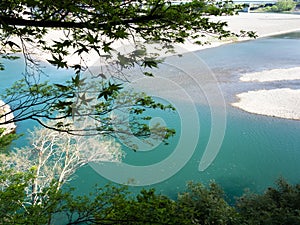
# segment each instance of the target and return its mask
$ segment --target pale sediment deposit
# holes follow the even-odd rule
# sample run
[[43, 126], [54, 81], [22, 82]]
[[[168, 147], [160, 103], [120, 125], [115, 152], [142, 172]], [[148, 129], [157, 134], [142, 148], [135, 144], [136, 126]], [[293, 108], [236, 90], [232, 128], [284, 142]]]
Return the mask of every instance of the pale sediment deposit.
[[232, 105], [248, 112], [258, 114], [277, 117], [282, 118], [300, 120], [300, 89], [280, 88], [282, 89], [261, 90], [245, 92], [237, 95], [239, 101], [235, 103], [232, 103]]
[[[283, 118], [290, 119], [300, 120], [300, 89], [282, 88], [278, 89], [274, 89], [266, 90], [260, 90], [252, 91], [241, 93], [236, 95], [239, 100], [238, 102], [232, 104], [232, 106], [237, 107], [245, 111], [252, 113]], [[300, 80], [300, 67], [296, 67], [292, 68], [287, 68], [267, 70], [259, 72], [250, 73], [242, 75], [239, 79], [243, 82], [274, 82], [287, 81]]]
[[[16, 127], [15, 123], [1, 124], [7, 121], [11, 121], [14, 117], [13, 113], [8, 113], [11, 111], [10, 106], [6, 104], [1, 100], [0, 101], [0, 128], [5, 128], [5, 130], [2, 135], [9, 134], [9, 133], [13, 133], [15, 131]], [[6, 114], [8, 115], [5, 115]]]
[[300, 67], [294, 67], [296, 68], [277, 69], [267, 70], [259, 72], [249, 73], [243, 75], [240, 79], [242, 81], [249, 82], [253, 81], [258, 82], [268, 82], [275, 81], [294, 80], [300, 80]]
[[[299, 21], [300, 23], [300, 15], [298, 14], [271, 13], [239, 13], [238, 15], [217, 17], [215, 18], [223, 21], [227, 21], [229, 30], [237, 33], [241, 30], [248, 31], [255, 31], [259, 38], [261, 37], [265, 37], [279, 34], [292, 32], [300, 30]], [[243, 40], [243, 38], [239, 38], [239, 40]], [[249, 39], [247, 36], [245, 39]]]

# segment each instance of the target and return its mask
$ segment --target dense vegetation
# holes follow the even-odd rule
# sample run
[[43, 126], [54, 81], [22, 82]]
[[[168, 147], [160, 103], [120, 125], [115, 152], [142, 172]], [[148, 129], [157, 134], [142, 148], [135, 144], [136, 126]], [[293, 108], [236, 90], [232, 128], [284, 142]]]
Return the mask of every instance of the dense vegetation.
[[[220, 225], [225, 224], [292, 224], [290, 225], [300, 224], [300, 185], [291, 185], [282, 179], [278, 179], [276, 188], [269, 188], [262, 194], [255, 194], [247, 192], [241, 197], [237, 199], [234, 206], [228, 204], [223, 191], [217, 184], [213, 183], [206, 187], [199, 183], [188, 183], [186, 191], [178, 194], [178, 198], [174, 200], [166, 196], [156, 193], [154, 189], [143, 190], [137, 194], [131, 194], [125, 186], [106, 185], [105, 187], [95, 188], [94, 192], [87, 196], [74, 196], [71, 192], [75, 189], [61, 190], [57, 191], [55, 182], [41, 193], [39, 193], [39, 200], [38, 204], [30, 204], [31, 200], [26, 198], [26, 191], [31, 178], [33, 178], [32, 171], [28, 173], [14, 173], [7, 171], [0, 176], [0, 223], [3, 224], [218, 224]], [[8, 181], [10, 186], [4, 186]]]
[[258, 9], [257, 11], [268, 12], [284, 12], [293, 11], [295, 9], [297, 2], [293, 0], [278, 0], [274, 5], [270, 6], [263, 7]]

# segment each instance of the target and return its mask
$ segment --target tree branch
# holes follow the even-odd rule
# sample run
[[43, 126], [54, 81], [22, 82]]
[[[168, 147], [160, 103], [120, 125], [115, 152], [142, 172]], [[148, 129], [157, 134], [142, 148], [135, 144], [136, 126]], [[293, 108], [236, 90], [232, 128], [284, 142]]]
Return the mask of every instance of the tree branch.
[[115, 22], [110, 21], [108, 22], [95, 24], [90, 21], [86, 22], [63, 21], [45, 20], [30, 20], [21, 18], [17, 18], [6, 16], [0, 15], [0, 24], [4, 25], [25, 26], [37, 27], [54, 28], [96, 28], [101, 29], [105, 28], [108, 24], [109, 22], [109, 26], [122, 25], [126, 25], [134, 23], [138, 23], [156, 20], [162, 19], [164, 17], [157, 15], [150, 15], [142, 16], [130, 19], [118, 21], [113, 21]]

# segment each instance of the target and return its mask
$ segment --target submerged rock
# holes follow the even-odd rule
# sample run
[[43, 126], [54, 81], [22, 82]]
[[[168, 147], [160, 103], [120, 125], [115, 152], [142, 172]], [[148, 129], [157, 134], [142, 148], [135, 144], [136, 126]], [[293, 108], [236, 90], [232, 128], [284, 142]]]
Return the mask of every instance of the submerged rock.
[[[16, 127], [15, 123], [1, 124], [7, 121], [9, 121], [13, 119], [14, 117], [13, 113], [9, 113], [11, 110], [9, 105], [4, 103], [1, 99], [0, 102], [0, 129], [3, 128], [5, 128], [5, 132], [1, 134], [4, 135], [9, 134], [15, 132]], [[6, 114], [8, 115], [5, 115]]]

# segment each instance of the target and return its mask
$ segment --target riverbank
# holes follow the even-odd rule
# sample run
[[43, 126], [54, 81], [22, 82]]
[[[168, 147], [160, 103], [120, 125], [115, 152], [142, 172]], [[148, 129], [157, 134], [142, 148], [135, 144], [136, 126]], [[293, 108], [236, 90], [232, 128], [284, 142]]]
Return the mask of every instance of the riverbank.
[[[221, 16], [211, 17], [211, 20], [215, 22], [219, 21], [226, 22], [228, 25], [226, 30], [230, 31], [234, 33], [238, 34], [242, 31], [251, 31], [256, 32], [257, 38], [261, 38], [271, 36], [298, 31], [300, 31], [300, 15], [298, 14], [269, 13], [241, 13], [231, 16]], [[201, 40], [204, 44], [207, 40], [210, 43], [202, 45], [192, 44], [193, 40], [188, 40], [183, 44], [176, 44], [179, 53], [189, 52], [201, 50], [209, 48], [218, 47], [222, 45], [242, 41], [252, 40], [254, 39], [246, 36], [235, 37], [233, 36], [226, 39], [220, 40], [216, 37], [205, 38]], [[116, 43], [116, 47], [121, 47], [120, 43]]]
[[[277, 35], [296, 31], [300, 31], [300, 15], [298, 14], [269, 13], [239, 13], [238, 15], [230, 16], [224, 16], [212, 17], [212, 21], [220, 21], [227, 22], [228, 26], [227, 30], [238, 34], [241, 30], [246, 31], [254, 31], [259, 39], [260, 38]], [[186, 49], [186, 51], [196, 51], [219, 46], [230, 43], [238, 42], [242, 41], [253, 40], [253, 38], [246, 37], [240, 36], [242, 37], [234, 37], [222, 40], [214, 39], [209, 39], [210, 44], [200, 45], [196, 45], [189, 41], [183, 44], [177, 45], [181, 48]]]
[[[297, 31], [300, 31], [300, 15], [298, 14], [271, 13], [240, 13], [239, 15], [231, 16], [227, 16], [221, 17], [222, 21], [226, 21], [228, 23], [228, 27], [231, 31], [235, 32], [239, 32], [240, 30], [251, 31], [255, 31], [259, 38], [270, 36]], [[248, 39], [250, 38], [240, 38], [239, 41]]]
[[[238, 15], [230, 16], [222, 16], [210, 17], [211, 20], [215, 22], [219, 21], [226, 22], [228, 25], [227, 30], [237, 34], [242, 30], [245, 31], [253, 31], [257, 33], [258, 38], [300, 30], [300, 15], [292, 14], [270, 13], [239, 13]], [[209, 36], [200, 40], [204, 43], [209, 41], [209, 44], [200, 45], [194, 44], [192, 40], [188, 40], [183, 44], [176, 44], [176, 50], [178, 54], [206, 49], [230, 43], [253, 39], [248, 37], [235, 37], [233, 36], [226, 39], [220, 40], [217, 37]], [[88, 66], [94, 65], [99, 58], [98, 53], [94, 52], [95, 53], [84, 54], [81, 58], [75, 55], [68, 56], [65, 60], [70, 64], [76, 64], [81, 62], [84, 60]], [[49, 42], [61, 40], [66, 38], [65, 35], [72, 35], [69, 33], [67, 34], [59, 30], [53, 30], [45, 35], [45, 41]], [[134, 47], [133, 40], [120, 40], [114, 42], [111, 47], [120, 51], [125, 47], [125, 52]], [[51, 58], [51, 53], [44, 50], [40, 51], [32, 46], [27, 46], [28, 50], [32, 52], [37, 59], [44, 61]], [[168, 53], [166, 54], [162, 53], [162, 56], [168, 56], [175, 53]], [[19, 40], [13, 40], [18, 44]]]

